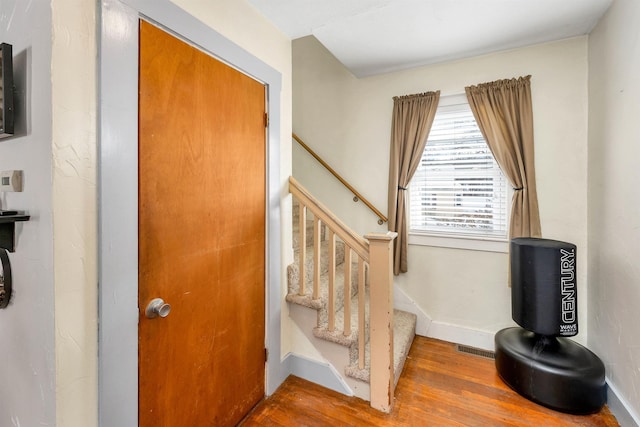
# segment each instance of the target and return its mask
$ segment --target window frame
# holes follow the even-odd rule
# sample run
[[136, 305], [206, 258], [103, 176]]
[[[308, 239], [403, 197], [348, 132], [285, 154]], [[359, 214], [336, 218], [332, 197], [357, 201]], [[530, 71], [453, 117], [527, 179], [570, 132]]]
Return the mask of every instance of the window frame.
[[[508, 234], [513, 194], [513, 190], [508, 178], [505, 177], [507, 186], [506, 203], [507, 210], [506, 213], [506, 225], [507, 233], [504, 237], [484, 235], [477, 235], [427, 231], [411, 229], [411, 204], [410, 189], [407, 198], [407, 207], [409, 227], [409, 233], [408, 245], [428, 246], [493, 252], [508, 253], [509, 249], [509, 241]], [[438, 108], [464, 104], [468, 104], [466, 94], [458, 94], [441, 97], [439, 103]]]

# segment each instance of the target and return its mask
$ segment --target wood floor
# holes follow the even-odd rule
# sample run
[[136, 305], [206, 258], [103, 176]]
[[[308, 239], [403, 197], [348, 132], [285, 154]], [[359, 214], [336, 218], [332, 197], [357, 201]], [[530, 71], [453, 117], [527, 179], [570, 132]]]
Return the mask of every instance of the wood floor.
[[457, 352], [454, 344], [416, 336], [397, 387], [395, 405], [391, 414], [384, 414], [370, 408], [368, 402], [355, 398], [342, 395], [291, 375], [272, 396], [259, 404], [243, 423], [242, 427], [257, 426], [476, 426], [619, 426], [606, 406], [600, 413], [586, 416], [577, 416], [560, 413], [535, 404], [520, 396], [503, 383], [496, 372], [493, 360]]

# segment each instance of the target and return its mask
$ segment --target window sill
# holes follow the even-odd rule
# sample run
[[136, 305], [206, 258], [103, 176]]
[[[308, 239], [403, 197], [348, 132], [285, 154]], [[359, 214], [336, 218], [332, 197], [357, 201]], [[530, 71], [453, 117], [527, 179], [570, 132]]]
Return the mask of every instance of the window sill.
[[412, 245], [440, 247], [458, 249], [504, 253], [509, 253], [509, 242], [506, 240], [477, 237], [463, 236], [439, 236], [422, 233], [410, 232], [409, 235], [408, 244]]

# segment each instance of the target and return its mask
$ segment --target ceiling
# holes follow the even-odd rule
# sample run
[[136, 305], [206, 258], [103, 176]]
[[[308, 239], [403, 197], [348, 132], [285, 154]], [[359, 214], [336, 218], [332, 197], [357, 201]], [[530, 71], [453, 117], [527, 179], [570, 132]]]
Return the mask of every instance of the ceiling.
[[247, 0], [260, 12], [292, 39], [313, 35], [356, 76], [361, 77], [468, 57], [586, 34], [590, 32], [611, 4], [613, 0]]

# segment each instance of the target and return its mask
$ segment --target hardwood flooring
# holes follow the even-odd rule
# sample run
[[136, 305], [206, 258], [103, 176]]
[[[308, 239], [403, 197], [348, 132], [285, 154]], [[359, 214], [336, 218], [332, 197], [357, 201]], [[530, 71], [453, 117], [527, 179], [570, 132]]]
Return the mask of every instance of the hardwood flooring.
[[560, 413], [533, 403], [517, 394], [502, 382], [495, 369], [493, 360], [458, 352], [454, 344], [416, 336], [396, 390], [396, 400], [392, 413], [386, 414], [373, 410], [366, 401], [352, 397], [348, 397], [293, 376], [289, 377], [274, 394], [259, 404], [241, 425], [245, 427], [256, 426], [469, 426], [603, 426], [619, 426], [606, 406], [598, 414], [579, 416]]

